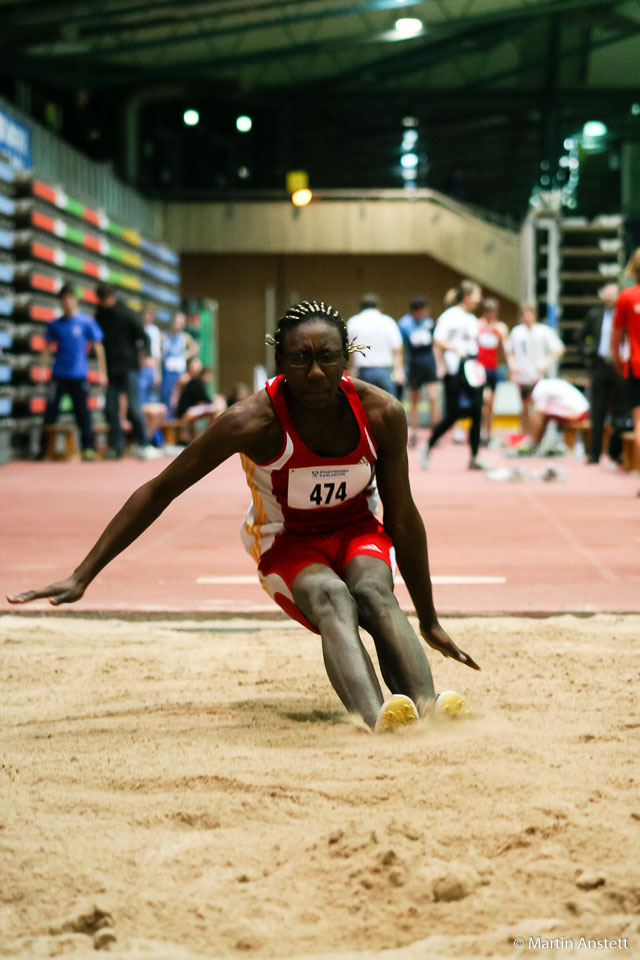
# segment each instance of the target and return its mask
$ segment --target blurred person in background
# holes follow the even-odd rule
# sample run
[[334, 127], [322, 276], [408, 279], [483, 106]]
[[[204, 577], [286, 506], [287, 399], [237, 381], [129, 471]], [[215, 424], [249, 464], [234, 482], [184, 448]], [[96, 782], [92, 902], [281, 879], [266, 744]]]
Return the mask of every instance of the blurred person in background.
[[403, 385], [405, 381], [403, 362], [403, 345], [402, 336], [394, 319], [379, 310], [379, 298], [374, 294], [365, 294], [361, 302], [361, 311], [346, 322], [350, 340], [366, 343], [369, 348], [364, 356], [359, 354], [352, 356], [352, 375], [381, 388], [396, 396], [396, 385]]
[[518, 386], [522, 403], [521, 430], [524, 437], [530, 434], [529, 413], [532, 392], [537, 382], [548, 374], [564, 353], [565, 347], [555, 331], [546, 324], [538, 322], [536, 306], [529, 304], [523, 304], [520, 311], [520, 323], [513, 327], [506, 340], [505, 349], [510, 378]]
[[188, 362], [200, 353], [198, 345], [191, 335], [185, 331], [185, 314], [177, 313], [173, 318], [168, 332], [164, 333], [162, 337], [162, 373], [161, 400], [167, 407], [171, 415], [175, 414], [175, 409], [172, 405], [172, 393], [177, 382], [187, 371]]
[[499, 304], [495, 298], [485, 298], [482, 302], [482, 311], [478, 321], [478, 360], [485, 369], [486, 377], [486, 382], [483, 393], [483, 402], [481, 436], [481, 445], [487, 446], [490, 440], [493, 421], [493, 411], [500, 359], [500, 350], [504, 350], [508, 332], [506, 324], [499, 320]]
[[139, 400], [145, 422], [146, 432], [154, 446], [159, 447], [163, 445], [162, 425], [166, 420], [167, 408], [160, 400], [161, 374], [162, 334], [155, 322], [156, 309], [153, 303], [147, 303], [144, 308], [142, 314], [142, 322], [147, 344], [140, 354], [139, 389]]
[[196, 435], [196, 426], [198, 421], [211, 422], [227, 409], [227, 402], [223, 396], [217, 395], [212, 398], [208, 385], [213, 381], [213, 371], [208, 367], [204, 367], [199, 357], [194, 357], [189, 360], [187, 373], [180, 378], [175, 386], [172, 401], [175, 409], [176, 419], [182, 422], [184, 429], [180, 436], [181, 442], [187, 442]]
[[444, 379], [445, 413], [432, 429], [430, 436], [421, 451], [420, 462], [422, 469], [428, 469], [431, 451], [441, 437], [453, 427], [460, 418], [469, 417], [471, 421], [468, 438], [470, 453], [469, 470], [484, 469], [477, 456], [479, 447], [482, 410], [482, 394], [485, 381], [484, 368], [477, 362], [478, 342], [478, 319], [475, 313], [482, 296], [481, 286], [469, 279], [464, 279], [458, 287], [449, 291], [445, 298], [446, 310], [439, 316], [433, 335], [435, 349], [441, 354], [445, 369]]
[[[59, 295], [62, 307], [62, 314], [49, 324], [45, 333], [47, 343], [39, 362], [48, 367], [54, 343], [56, 348], [52, 373], [47, 390], [47, 399], [44, 421], [45, 428], [57, 422], [60, 400], [65, 393], [71, 398], [74, 414], [80, 433], [82, 456], [86, 461], [95, 459], [95, 453], [91, 413], [88, 406], [89, 387], [88, 380], [89, 369], [88, 354], [93, 347], [98, 362], [100, 385], [107, 386], [107, 371], [102, 331], [92, 316], [78, 311], [78, 301], [72, 284], [63, 284]], [[45, 452], [46, 430], [42, 439], [41, 457]]]
[[137, 315], [116, 297], [115, 289], [108, 284], [101, 284], [96, 288], [99, 304], [96, 314], [96, 319], [103, 333], [108, 379], [105, 414], [109, 428], [109, 457], [119, 458], [124, 454], [126, 443], [125, 431], [130, 428], [130, 438], [138, 455], [144, 457], [157, 454], [149, 444], [139, 398], [139, 382], [140, 352], [149, 350], [149, 345], [142, 325]]
[[601, 305], [590, 309], [585, 316], [580, 333], [580, 346], [590, 379], [591, 425], [591, 444], [586, 463], [598, 464], [602, 452], [603, 432], [606, 417], [610, 414], [614, 429], [609, 440], [608, 453], [612, 460], [620, 461], [622, 455], [621, 426], [626, 410], [626, 387], [624, 378], [616, 371], [612, 349], [613, 320], [620, 287], [615, 283], [606, 283], [600, 291]]
[[631, 407], [633, 420], [636, 463], [640, 463], [640, 248], [636, 248], [626, 265], [626, 274], [634, 281], [634, 285], [621, 291], [617, 300], [613, 322], [612, 345], [612, 352], [616, 369], [619, 375], [627, 374], [627, 401]]
[[425, 385], [429, 404], [430, 421], [432, 425], [440, 420], [438, 375], [433, 347], [433, 333], [435, 322], [430, 314], [427, 296], [420, 295], [413, 298], [409, 306], [409, 312], [398, 321], [398, 327], [402, 336], [404, 347], [404, 356], [407, 373], [407, 381], [410, 391], [410, 410], [409, 419], [411, 430], [409, 437], [409, 447], [414, 447], [418, 441], [419, 415], [418, 409], [421, 388]]

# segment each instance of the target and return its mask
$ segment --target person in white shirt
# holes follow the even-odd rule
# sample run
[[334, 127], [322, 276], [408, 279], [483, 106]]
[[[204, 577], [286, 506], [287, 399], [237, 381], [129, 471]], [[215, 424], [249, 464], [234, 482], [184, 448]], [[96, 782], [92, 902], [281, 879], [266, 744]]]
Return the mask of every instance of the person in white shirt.
[[619, 294], [619, 287], [616, 282], [605, 283], [599, 293], [601, 305], [592, 307], [585, 316], [580, 334], [580, 345], [590, 378], [591, 424], [591, 442], [587, 464], [597, 464], [602, 453], [604, 424], [608, 413], [614, 427], [608, 442], [608, 454], [611, 460], [620, 461], [622, 453], [621, 425], [624, 424], [627, 405], [625, 380], [615, 369], [611, 345], [611, 337], [616, 304]]
[[544, 377], [551, 368], [561, 357], [565, 350], [563, 343], [553, 329], [537, 320], [537, 308], [532, 305], [522, 305], [521, 310], [521, 322], [512, 329], [505, 344], [505, 350], [510, 377], [519, 387], [522, 402], [521, 425], [522, 434], [530, 434], [529, 414], [532, 392], [538, 381]]
[[428, 440], [421, 451], [420, 464], [423, 469], [427, 469], [431, 450], [441, 437], [462, 417], [470, 417], [469, 445], [471, 450], [470, 469], [483, 469], [477, 458], [480, 439], [483, 393], [486, 376], [482, 367], [476, 360], [478, 349], [478, 319], [474, 312], [483, 296], [480, 286], [472, 280], [462, 280], [458, 288], [449, 292], [445, 298], [448, 308], [440, 315], [433, 334], [434, 346], [442, 358], [445, 370], [443, 383], [445, 395], [445, 414], [434, 427]]
[[403, 385], [405, 381], [403, 361], [403, 343], [401, 334], [395, 319], [382, 313], [379, 308], [379, 298], [374, 294], [366, 294], [361, 300], [361, 311], [346, 322], [349, 341], [367, 345], [368, 349], [354, 354], [351, 372], [353, 376], [379, 387], [395, 396], [394, 384]]
[[589, 403], [583, 393], [571, 383], [559, 378], [546, 378], [539, 381], [531, 392], [530, 434], [519, 447], [519, 453], [534, 454], [544, 435], [548, 422], [552, 419], [563, 423], [573, 423], [586, 419], [589, 413]]

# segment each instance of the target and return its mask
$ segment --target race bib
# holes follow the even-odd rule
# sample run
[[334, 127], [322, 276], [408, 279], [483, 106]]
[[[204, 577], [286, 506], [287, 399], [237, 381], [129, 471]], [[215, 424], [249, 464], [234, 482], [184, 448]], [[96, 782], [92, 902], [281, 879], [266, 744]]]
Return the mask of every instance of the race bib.
[[306, 510], [339, 505], [357, 496], [369, 486], [372, 474], [371, 464], [367, 463], [291, 469], [289, 473], [287, 502], [290, 508]]
[[431, 345], [432, 341], [432, 335], [429, 329], [422, 327], [414, 331], [410, 336], [410, 342], [413, 347], [427, 347]]
[[186, 371], [186, 359], [182, 356], [166, 356], [164, 362], [164, 366], [167, 371], [177, 373], [182, 373]]
[[478, 337], [478, 341], [479, 345], [485, 348], [490, 349], [495, 348], [498, 344], [498, 338], [497, 334], [489, 332], [483, 332]]

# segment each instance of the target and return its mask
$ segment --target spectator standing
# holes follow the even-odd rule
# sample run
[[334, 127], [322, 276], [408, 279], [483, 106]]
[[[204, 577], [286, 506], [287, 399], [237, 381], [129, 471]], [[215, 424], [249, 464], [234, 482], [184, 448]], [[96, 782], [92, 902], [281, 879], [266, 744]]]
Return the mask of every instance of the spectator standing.
[[630, 356], [627, 369], [627, 398], [632, 410], [634, 430], [634, 441], [637, 461], [640, 461], [640, 248], [636, 248], [626, 266], [626, 273], [635, 281], [634, 285], [621, 291], [616, 305], [613, 323], [612, 350], [616, 371], [622, 376], [625, 371], [625, 360], [623, 342], [623, 334], [627, 338], [630, 351]]
[[142, 319], [143, 327], [146, 340], [147, 349], [143, 349], [140, 361], [139, 382], [139, 397], [141, 405], [159, 401], [159, 391], [161, 379], [162, 334], [155, 322], [156, 310], [154, 304], [148, 304], [143, 308]]
[[103, 336], [101, 329], [91, 316], [78, 310], [78, 303], [72, 284], [64, 284], [59, 292], [63, 314], [49, 324], [45, 334], [47, 345], [41, 356], [42, 365], [49, 365], [52, 344], [56, 344], [56, 354], [47, 393], [47, 401], [44, 419], [45, 427], [57, 422], [60, 400], [65, 393], [71, 398], [75, 417], [80, 433], [82, 456], [85, 460], [95, 460], [95, 454], [91, 415], [88, 405], [88, 353], [93, 346], [98, 362], [101, 385], [107, 385], [105, 354], [102, 342]]
[[402, 385], [405, 379], [403, 364], [403, 345], [402, 336], [394, 319], [379, 310], [379, 298], [374, 294], [366, 294], [361, 300], [361, 311], [349, 319], [347, 323], [348, 336], [351, 341], [367, 344], [369, 348], [364, 355], [358, 353], [353, 355], [353, 375], [366, 382], [379, 387], [395, 395], [394, 383]]
[[603, 429], [607, 413], [611, 414], [614, 427], [609, 443], [608, 453], [615, 461], [621, 458], [620, 424], [625, 415], [625, 380], [616, 372], [612, 351], [611, 340], [616, 303], [620, 290], [616, 283], [607, 283], [600, 292], [602, 305], [589, 310], [584, 319], [580, 336], [580, 344], [590, 377], [591, 423], [591, 444], [587, 464], [598, 464], [602, 451]]
[[411, 432], [409, 438], [409, 447], [415, 446], [418, 438], [418, 407], [421, 388], [425, 385], [429, 402], [430, 419], [432, 425], [440, 420], [439, 402], [439, 387], [436, 363], [433, 347], [433, 331], [436, 323], [430, 314], [428, 300], [425, 296], [417, 296], [410, 303], [410, 311], [397, 322], [403, 341], [405, 362], [407, 369], [407, 380], [410, 391], [410, 420]]
[[478, 322], [478, 360], [485, 369], [486, 381], [483, 393], [483, 403], [481, 437], [481, 445], [488, 445], [490, 440], [493, 421], [493, 409], [498, 376], [498, 371], [500, 359], [500, 349], [504, 350], [508, 332], [507, 326], [499, 320], [499, 304], [495, 298], [485, 298], [482, 302], [482, 312]]
[[505, 345], [505, 349], [510, 377], [518, 386], [522, 402], [521, 431], [526, 436], [530, 434], [529, 413], [532, 391], [538, 381], [544, 377], [551, 368], [563, 355], [565, 348], [555, 331], [545, 324], [538, 322], [536, 306], [524, 304], [521, 308], [521, 322], [510, 331]]
[[162, 336], [162, 376], [161, 399], [172, 415], [174, 411], [171, 403], [172, 393], [179, 379], [186, 373], [189, 360], [198, 355], [199, 351], [198, 345], [191, 335], [185, 331], [185, 314], [177, 313], [172, 319], [169, 331]]
[[[445, 399], [445, 414], [433, 428], [430, 437], [421, 451], [420, 464], [423, 469], [428, 468], [431, 450], [442, 436], [463, 416], [470, 416], [471, 422], [468, 439], [471, 453], [469, 470], [483, 469], [477, 458], [479, 445], [482, 409], [482, 389], [484, 385], [484, 370], [476, 360], [478, 349], [478, 319], [474, 312], [481, 300], [482, 292], [478, 284], [465, 278], [458, 288], [449, 291], [444, 301], [448, 306], [438, 319], [434, 332], [434, 345], [442, 354], [445, 367], [444, 383]], [[470, 378], [467, 363], [472, 361]]]
[[139, 400], [139, 351], [149, 349], [143, 327], [136, 315], [123, 303], [117, 299], [114, 288], [105, 284], [99, 284], [96, 290], [99, 303], [95, 318], [103, 331], [107, 368], [108, 382], [105, 413], [109, 427], [109, 456], [118, 458], [123, 455], [125, 447], [124, 426], [128, 418], [132, 428], [131, 440], [140, 445], [140, 456], [153, 455], [149, 446]]

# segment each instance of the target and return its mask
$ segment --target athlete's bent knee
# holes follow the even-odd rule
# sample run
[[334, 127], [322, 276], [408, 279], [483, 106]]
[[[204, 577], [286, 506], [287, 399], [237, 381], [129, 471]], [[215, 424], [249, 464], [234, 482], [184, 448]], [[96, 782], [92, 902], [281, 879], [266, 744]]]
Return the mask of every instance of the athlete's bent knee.
[[352, 594], [357, 606], [360, 620], [365, 624], [397, 608], [397, 602], [390, 585], [373, 580], [361, 580], [352, 587]]
[[316, 583], [305, 584], [297, 592], [294, 585], [293, 595], [296, 602], [308, 609], [316, 622], [320, 621], [324, 616], [330, 615], [334, 617], [353, 615], [355, 603], [345, 583], [337, 578]]

